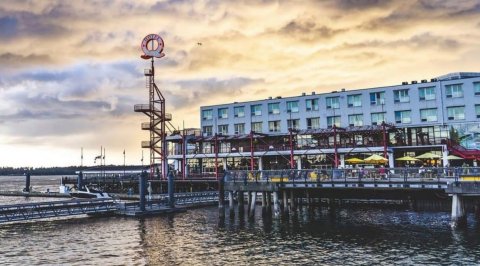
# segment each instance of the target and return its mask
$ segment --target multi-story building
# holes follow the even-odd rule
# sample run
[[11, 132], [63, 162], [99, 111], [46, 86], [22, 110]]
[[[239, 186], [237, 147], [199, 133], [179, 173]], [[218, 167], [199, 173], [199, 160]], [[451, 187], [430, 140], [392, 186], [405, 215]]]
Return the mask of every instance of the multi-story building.
[[480, 156], [476, 150], [480, 149], [480, 73], [452, 73], [428, 80], [404, 82], [400, 85], [354, 90], [341, 90], [328, 93], [304, 93], [300, 96], [292, 97], [272, 97], [262, 100], [205, 106], [200, 107], [201, 135], [185, 137], [188, 145], [182, 146], [178, 137], [170, 136], [170, 159], [177, 159], [177, 168], [182, 172], [196, 173], [211, 172], [212, 168], [233, 169], [264, 169], [287, 168], [349, 167], [348, 158], [356, 157], [360, 159], [372, 154], [376, 153], [388, 159], [388, 166], [393, 167], [399, 164], [395, 159], [406, 155], [414, 156], [429, 151], [441, 157], [433, 158], [426, 163], [438, 165], [447, 165], [449, 151], [468, 160], [473, 165]]

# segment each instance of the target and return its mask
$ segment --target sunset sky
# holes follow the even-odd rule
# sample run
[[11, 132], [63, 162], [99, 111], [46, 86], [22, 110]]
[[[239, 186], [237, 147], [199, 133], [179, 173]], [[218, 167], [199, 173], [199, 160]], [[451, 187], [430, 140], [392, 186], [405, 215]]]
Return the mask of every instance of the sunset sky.
[[55, 1], [1, 0], [0, 5], [0, 166], [57, 166], [80, 165], [80, 149], [84, 147], [84, 164], [92, 165], [102, 146], [106, 147], [106, 164], [123, 164], [123, 152], [125, 148], [127, 164], [140, 164], [141, 154], [140, 142], [148, 139], [148, 133], [139, 127], [148, 117], [132, 111], [134, 104], [147, 103], [148, 96], [143, 71], [150, 64], [141, 58], [140, 42], [149, 33], [159, 33], [165, 41], [164, 57], [156, 62], [156, 80], [167, 100], [167, 112], [172, 113], [174, 126], [199, 127], [199, 106], [280, 96], [293, 96], [314, 91], [318, 93], [341, 89], [355, 89], [399, 84], [403, 81], [428, 79], [451, 72], [467, 71], [480, 73], [480, 0], [384, 0], [322, 0], [300, 1], [239, 0], [101, 1]]

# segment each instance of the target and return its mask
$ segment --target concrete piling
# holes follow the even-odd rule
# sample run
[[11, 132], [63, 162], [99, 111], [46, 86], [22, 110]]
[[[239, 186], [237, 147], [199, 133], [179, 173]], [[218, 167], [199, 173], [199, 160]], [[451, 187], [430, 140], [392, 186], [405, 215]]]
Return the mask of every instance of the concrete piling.
[[280, 205], [279, 201], [278, 192], [276, 191], [274, 192], [273, 193], [273, 207], [274, 217], [276, 218], [280, 217], [281, 212], [280, 211]]
[[30, 192], [30, 173], [27, 172], [26, 175], [26, 180], [25, 187], [24, 191], [26, 192]]
[[452, 205], [451, 220], [451, 224], [452, 228], [457, 228], [466, 226], [466, 216], [463, 198], [459, 195], [457, 194], [453, 194], [452, 197]]
[[251, 204], [249, 212], [249, 218], [253, 218], [255, 215], [256, 200], [257, 192], [250, 192], [251, 196]]
[[139, 201], [140, 209], [141, 211], [145, 211], [145, 203], [146, 185], [147, 175], [146, 171], [143, 171], [139, 178], [139, 194], [140, 198]]
[[229, 194], [229, 213], [230, 217], [234, 217], [235, 216], [234, 205], [234, 195], [233, 191], [229, 191], [228, 196]]

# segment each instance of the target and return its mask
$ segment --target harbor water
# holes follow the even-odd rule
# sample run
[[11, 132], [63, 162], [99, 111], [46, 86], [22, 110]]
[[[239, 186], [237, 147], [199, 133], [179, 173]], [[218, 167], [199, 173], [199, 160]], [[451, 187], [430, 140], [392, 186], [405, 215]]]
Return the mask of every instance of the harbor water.
[[[471, 213], [468, 217], [468, 228], [460, 230], [450, 229], [450, 214], [446, 212], [418, 212], [377, 208], [358, 208], [330, 210], [326, 208], [304, 208], [288, 217], [280, 219], [263, 218], [259, 207], [254, 219], [236, 216], [232, 219], [219, 220], [217, 207], [209, 207], [189, 210], [175, 215], [137, 219], [113, 217], [81, 217], [0, 225], [0, 265], [197, 265], [412, 265], [480, 265], [480, 224]], [[1, 197], [0, 204], [26, 201], [23, 197]], [[61, 177], [51, 177], [51, 189], [55, 189]], [[36, 177], [31, 179], [33, 187], [41, 185], [35, 182], [43, 178]], [[4, 184], [10, 177], [0, 177], [0, 186]], [[36, 198], [29, 201], [47, 200], [44, 198]]]

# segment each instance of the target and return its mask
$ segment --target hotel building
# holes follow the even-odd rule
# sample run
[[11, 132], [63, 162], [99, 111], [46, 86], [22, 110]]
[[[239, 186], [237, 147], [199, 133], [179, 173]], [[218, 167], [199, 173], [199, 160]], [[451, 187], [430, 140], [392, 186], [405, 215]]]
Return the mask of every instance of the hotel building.
[[388, 159], [387, 166], [392, 167], [405, 164], [394, 159], [405, 156], [417, 156], [426, 152], [437, 154], [441, 158], [427, 161], [431, 165], [445, 166], [449, 163], [447, 156], [451, 153], [461, 157], [473, 166], [480, 157], [480, 73], [459, 72], [445, 75], [427, 80], [404, 82], [400, 85], [353, 90], [342, 89], [328, 93], [303, 93], [299, 96], [291, 97], [270, 97], [266, 99], [244, 102], [238, 102], [200, 107], [201, 130], [187, 130], [181, 134], [173, 134], [167, 137], [169, 144], [169, 159], [175, 160], [175, 168], [186, 176], [218, 174], [218, 169], [254, 170], [285, 169], [307, 169], [341, 167], [353, 167], [348, 163], [351, 158], [363, 159], [374, 153]]

